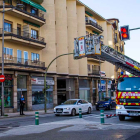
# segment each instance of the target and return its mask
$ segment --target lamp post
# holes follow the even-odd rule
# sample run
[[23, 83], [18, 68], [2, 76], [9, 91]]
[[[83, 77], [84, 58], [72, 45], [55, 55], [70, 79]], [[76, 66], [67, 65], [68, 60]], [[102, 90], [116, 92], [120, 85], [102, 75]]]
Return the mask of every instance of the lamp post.
[[[8, 10], [5, 10], [5, 0], [3, 0], [3, 10], [0, 12], [3, 13], [2, 28], [2, 75], [4, 75], [4, 23], [5, 13], [6, 11], [10, 11], [16, 8], [22, 8], [25, 6], [22, 4], [17, 4], [16, 7], [13, 8]], [[1, 92], [1, 116], [4, 116], [4, 84], [2, 81]]]

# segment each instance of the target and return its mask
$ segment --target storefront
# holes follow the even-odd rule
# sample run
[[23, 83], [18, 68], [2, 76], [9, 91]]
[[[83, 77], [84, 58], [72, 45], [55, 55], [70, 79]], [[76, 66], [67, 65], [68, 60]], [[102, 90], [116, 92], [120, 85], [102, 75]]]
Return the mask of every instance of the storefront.
[[[106, 97], [106, 81], [105, 80], [101, 80], [101, 89], [100, 98], [103, 99]], [[100, 93], [100, 79], [98, 82], [98, 90]]]
[[[32, 110], [40, 110], [44, 109], [44, 95], [43, 91], [44, 87], [44, 77], [32, 77], [31, 81], [32, 87]], [[54, 82], [53, 78], [47, 78], [46, 83], [47, 85], [47, 82], [49, 86], [47, 90], [46, 89], [47, 101], [47, 108], [53, 108], [53, 88]]]
[[[13, 88], [13, 82], [12, 75], [5, 75], [4, 90], [4, 107], [7, 108], [13, 108], [13, 91], [12, 86]], [[1, 82], [0, 84], [0, 98], [1, 96]], [[0, 107], [1, 105], [1, 97], [0, 99]]]
[[80, 79], [79, 82], [79, 98], [82, 99], [87, 100], [85, 101], [91, 102], [90, 97], [90, 89], [89, 80]]

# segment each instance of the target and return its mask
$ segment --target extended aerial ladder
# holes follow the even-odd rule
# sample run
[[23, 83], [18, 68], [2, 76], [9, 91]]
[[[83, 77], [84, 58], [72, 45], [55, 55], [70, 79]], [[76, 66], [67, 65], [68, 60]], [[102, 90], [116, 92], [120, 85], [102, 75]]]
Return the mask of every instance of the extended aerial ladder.
[[108, 46], [100, 45], [98, 44], [101, 44], [101, 40], [100, 42], [101, 37], [99, 36], [94, 36], [94, 35], [91, 37], [84, 37], [76, 38], [74, 47], [75, 45], [74, 54], [75, 52], [74, 58], [77, 59], [84, 57], [99, 59], [105, 61], [107, 61], [120, 68], [134, 75], [139, 76], [140, 76], [140, 63], [139, 63], [136, 61], [123, 54]]

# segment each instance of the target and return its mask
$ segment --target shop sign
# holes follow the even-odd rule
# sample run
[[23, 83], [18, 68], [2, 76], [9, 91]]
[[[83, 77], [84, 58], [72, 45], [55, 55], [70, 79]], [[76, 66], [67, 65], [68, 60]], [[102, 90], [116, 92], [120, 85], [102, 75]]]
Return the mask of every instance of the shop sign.
[[[32, 78], [31, 80], [31, 84], [42, 85], [44, 85], [44, 80], [40, 80], [37, 78]], [[54, 84], [54, 80], [46, 80], [46, 85], [53, 86]]]
[[104, 71], [100, 71], [101, 75], [101, 77], [105, 77], [106, 76]]
[[[106, 81], [105, 80], [101, 80], [101, 91], [106, 91]], [[98, 90], [100, 90], [100, 82], [99, 80], [98, 86]]]
[[108, 81], [108, 89], [112, 89], [111, 88], [112, 81]]

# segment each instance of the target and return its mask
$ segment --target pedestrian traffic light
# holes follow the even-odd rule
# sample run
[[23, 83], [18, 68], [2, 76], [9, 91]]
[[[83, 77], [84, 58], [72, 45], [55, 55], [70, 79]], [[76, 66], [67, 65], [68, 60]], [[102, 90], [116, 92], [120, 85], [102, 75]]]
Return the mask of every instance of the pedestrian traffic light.
[[125, 26], [120, 27], [121, 33], [121, 39], [122, 41], [126, 40], [130, 40], [130, 35], [129, 26], [127, 25]]

